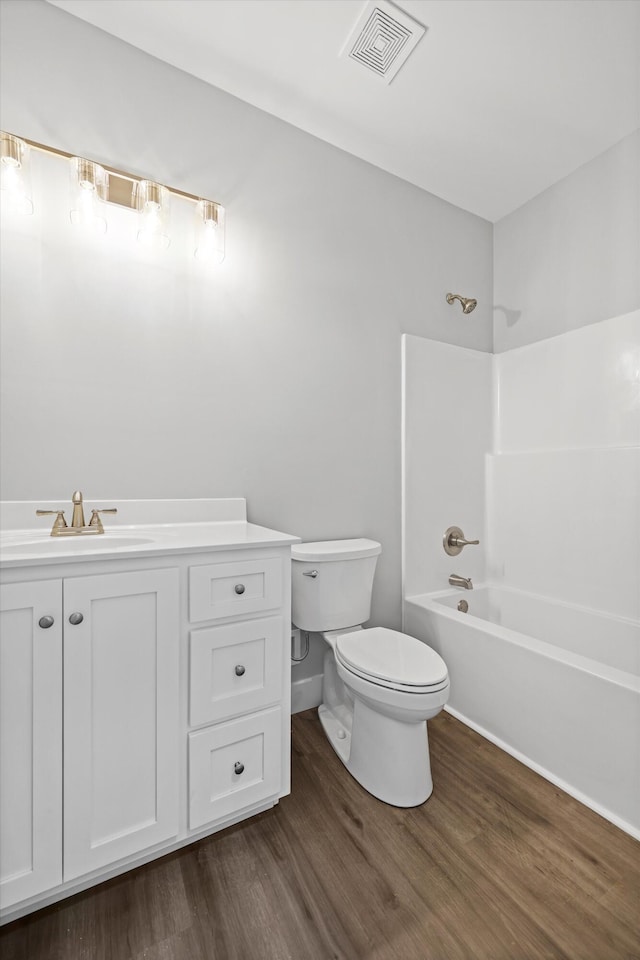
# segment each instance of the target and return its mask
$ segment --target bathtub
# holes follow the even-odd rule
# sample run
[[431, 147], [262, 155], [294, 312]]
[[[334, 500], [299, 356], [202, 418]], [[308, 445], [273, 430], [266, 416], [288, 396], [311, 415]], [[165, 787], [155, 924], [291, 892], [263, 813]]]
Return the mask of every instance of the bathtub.
[[[448, 665], [451, 683], [449, 703], [445, 709], [503, 749], [636, 838], [640, 839], [640, 623], [503, 587], [484, 585], [471, 591], [451, 590], [406, 598], [404, 605], [404, 629], [438, 651]], [[458, 612], [457, 605], [463, 599], [469, 603], [468, 613]]]

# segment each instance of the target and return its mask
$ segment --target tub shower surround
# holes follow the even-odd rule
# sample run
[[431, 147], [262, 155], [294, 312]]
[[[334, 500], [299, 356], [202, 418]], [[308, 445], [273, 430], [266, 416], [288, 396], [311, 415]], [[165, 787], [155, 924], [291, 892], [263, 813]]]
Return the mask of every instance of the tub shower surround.
[[496, 355], [494, 375], [496, 391], [495, 450], [488, 458], [488, 529], [491, 536], [488, 577], [511, 586], [618, 616], [640, 620], [640, 364], [640, 311]]
[[[441, 344], [405, 337], [404, 487], [404, 630], [432, 645], [447, 663], [451, 679], [450, 712], [623, 829], [640, 839], [640, 536], [640, 310], [495, 356], [458, 357], [456, 349]], [[446, 557], [436, 534], [455, 522], [483, 541], [455, 558]], [[468, 614], [456, 610], [463, 591], [446, 589], [443, 563], [448, 574], [474, 575], [475, 591], [464, 591]], [[479, 370], [492, 365], [492, 386], [459, 381], [462, 366], [471, 363]], [[459, 397], [451, 389], [444, 405], [438, 390], [457, 375]], [[430, 477], [443, 462], [452, 482]], [[483, 457], [478, 455], [478, 436], [487, 441]]]

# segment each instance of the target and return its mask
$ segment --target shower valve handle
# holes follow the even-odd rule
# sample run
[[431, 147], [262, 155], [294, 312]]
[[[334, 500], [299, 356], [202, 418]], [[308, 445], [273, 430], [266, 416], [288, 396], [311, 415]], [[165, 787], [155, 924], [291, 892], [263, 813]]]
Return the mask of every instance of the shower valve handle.
[[443, 537], [443, 546], [446, 553], [451, 556], [457, 556], [466, 545], [478, 545], [480, 540], [469, 540], [465, 538], [464, 534], [460, 528], [454, 526], [447, 529]]
[[467, 545], [478, 545], [480, 541], [478, 539], [474, 540], [468, 540], [461, 537], [455, 537], [449, 536], [449, 543], [450, 545], [463, 547]]

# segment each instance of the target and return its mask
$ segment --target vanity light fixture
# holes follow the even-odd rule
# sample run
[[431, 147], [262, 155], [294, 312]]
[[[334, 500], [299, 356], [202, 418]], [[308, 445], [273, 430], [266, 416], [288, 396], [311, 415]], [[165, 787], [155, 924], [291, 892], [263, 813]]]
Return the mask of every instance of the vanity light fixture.
[[72, 222], [104, 233], [107, 228], [107, 210], [110, 203], [138, 212], [137, 236], [140, 242], [165, 250], [170, 244], [169, 229], [170, 197], [177, 197], [194, 203], [196, 208], [196, 240], [195, 255], [198, 260], [220, 263], [225, 257], [225, 210], [219, 203], [98, 163], [34, 141], [26, 140], [5, 132], [0, 132], [0, 171], [2, 175], [2, 189], [24, 212], [33, 213], [29, 174], [29, 162], [30, 149], [67, 159], [70, 163], [72, 200], [70, 216]]
[[104, 215], [103, 204], [107, 197], [107, 177], [105, 169], [100, 165], [92, 161], [81, 158], [75, 157], [70, 160], [71, 174], [71, 187], [72, 201], [70, 213], [71, 222], [77, 226], [100, 233], [106, 232], [107, 222]]
[[5, 132], [0, 132], [0, 186], [3, 192], [2, 198], [9, 206], [29, 215], [33, 213], [33, 204], [31, 195], [30, 172], [30, 152], [28, 142]]

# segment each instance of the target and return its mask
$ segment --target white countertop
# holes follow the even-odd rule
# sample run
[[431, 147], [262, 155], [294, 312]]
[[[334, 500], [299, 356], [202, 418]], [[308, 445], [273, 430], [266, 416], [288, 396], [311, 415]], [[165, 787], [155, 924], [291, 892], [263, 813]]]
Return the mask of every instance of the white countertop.
[[[105, 517], [105, 534], [50, 537], [52, 517], [42, 518], [47, 527], [9, 528], [0, 531], [0, 567], [30, 566], [84, 560], [94, 560], [214, 551], [238, 548], [280, 546], [298, 542], [298, 537], [247, 522], [244, 501], [115, 501], [108, 505], [126, 504], [125, 514], [128, 520], [137, 513], [146, 520], [168, 515], [174, 523], [111, 523], [112, 517]], [[2, 511], [3, 519], [35, 517], [35, 507], [48, 505], [27, 502], [4, 502]], [[207, 518], [201, 522], [194, 520], [194, 512]], [[230, 516], [234, 519], [208, 519], [217, 516]], [[186, 522], [180, 522], [180, 516], [189, 518]]]

